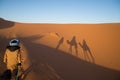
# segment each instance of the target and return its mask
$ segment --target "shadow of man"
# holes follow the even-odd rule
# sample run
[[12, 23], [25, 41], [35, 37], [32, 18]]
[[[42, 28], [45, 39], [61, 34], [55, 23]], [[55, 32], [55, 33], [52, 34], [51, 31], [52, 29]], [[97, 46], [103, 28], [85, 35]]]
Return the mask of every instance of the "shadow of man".
[[70, 46], [68, 52], [72, 53], [72, 47], [74, 47], [76, 55], [78, 56], [78, 48], [76, 39], [76, 35], [75, 37], [74, 35], [71, 41], [67, 40], [67, 42]]
[[[79, 44], [83, 50], [85, 60], [87, 61], [87, 59], [92, 62], [93, 63], [95, 63], [94, 58], [89, 47], [88, 46], [85, 40], [83, 40], [82, 45], [79, 41]], [[90, 58], [89, 56], [90, 54]], [[92, 60], [93, 61], [91, 61], [91, 60]]]
[[64, 41], [64, 37], [62, 37], [59, 41], [57, 47], [56, 45], [56, 49], [57, 49], [62, 45]]

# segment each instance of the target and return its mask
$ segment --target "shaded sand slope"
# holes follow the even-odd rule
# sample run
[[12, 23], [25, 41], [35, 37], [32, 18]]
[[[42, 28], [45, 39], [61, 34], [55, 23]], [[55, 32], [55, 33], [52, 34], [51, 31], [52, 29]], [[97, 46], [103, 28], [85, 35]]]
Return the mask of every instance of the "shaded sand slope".
[[0, 19], [0, 29], [8, 28], [14, 26], [14, 22], [5, 20], [1, 18]]
[[[29, 51], [30, 60], [31, 60], [36, 64], [34, 68], [33, 69], [39, 77], [40, 79], [39, 73], [41, 72], [40, 70], [40, 66], [39, 68], [40, 64], [39, 65], [40, 61], [48, 63], [59, 75], [63, 80], [118, 80], [120, 79], [119, 75], [120, 77], [120, 71], [118, 71], [110, 69], [100, 66], [96, 65], [97, 64], [92, 64], [75, 57], [64, 52], [59, 50], [53, 49], [55, 48], [48, 47], [44, 45], [38, 44], [30, 41], [33, 41], [34, 39], [32, 36], [30, 40], [30, 37], [29, 40], [25, 40], [25, 38], [23, 38], [24, 41], [28, 51]], [[30, 44], [32, 45], [29, 45]]]

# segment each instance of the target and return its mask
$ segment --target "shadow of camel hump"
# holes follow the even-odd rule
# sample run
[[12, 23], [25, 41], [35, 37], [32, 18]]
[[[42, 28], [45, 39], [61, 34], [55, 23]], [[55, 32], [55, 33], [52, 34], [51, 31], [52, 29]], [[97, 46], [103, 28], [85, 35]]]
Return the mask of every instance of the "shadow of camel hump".
[[11, 21], [3, 20], [5, 19], [0, 18], [0, 29], [10, 28], [10, 27], [14, 26], [15, 23]]
[[87, 61], [87, 60], [93, 63], [95, 63], [95, 61], [90, 49], [85, 40], [83, 40], [82, 44], [79, 42], [80, 47], [83, 49], [83, 52], [85, 60]]

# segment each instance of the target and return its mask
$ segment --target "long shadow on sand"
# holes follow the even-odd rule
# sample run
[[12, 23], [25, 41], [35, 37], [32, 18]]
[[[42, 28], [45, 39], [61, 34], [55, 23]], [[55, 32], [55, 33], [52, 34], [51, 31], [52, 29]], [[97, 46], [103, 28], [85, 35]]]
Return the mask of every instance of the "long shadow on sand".
[[13, 26], [14, 26], [15, 23], [11, 21], [3, 20], [5, 19], [0, 18], [0, 29], [9, 28]]
[[[58, 50], [55, 49], [38, 43], [36, 43], [32, 42], [36, 39], [41, 38], [32, 36], [33, 37], [25, 38], [20, 38], [23, 42], [24, 40], [24, 45], [25, 45], [28, 51], [30, 59], [34, 60], [39, 66], [40, 60], [44, 60], [46, 62], [58, 73], [60, 77], [62, 77], [63, 80], [120, 80], [120, 71], [115, 70], [107, 68], [94, 64], [84, 61], [69, 54], [62, 51]], [[34, 70], [38, 70], [39, 72], [39, 68], [33, 68]]]

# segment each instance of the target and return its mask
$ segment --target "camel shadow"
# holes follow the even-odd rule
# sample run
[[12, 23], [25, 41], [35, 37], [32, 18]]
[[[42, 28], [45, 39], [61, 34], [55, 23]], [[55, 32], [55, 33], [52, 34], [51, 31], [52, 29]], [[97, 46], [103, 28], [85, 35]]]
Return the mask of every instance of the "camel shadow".
[[67, 40], [68, 45], [70, 46], [68, 50], [69, 54], [70, 53], [74, 52], [72, 51], [73, 49], [72, 48], [74, 47], [76, 55], [78, 56], [78, 48], [76, 38], [76, 36], [73, 36], [72, 40], [68, 41], [70, 40]]
[[79, 42], [80, 47], [83, 49], [83, 52], [85, 60], [86, 62], [88, 60], [90, 62], [95, 63], [95, 61], [90, 49], [85, 40], [83, 40], [82, 44]]

